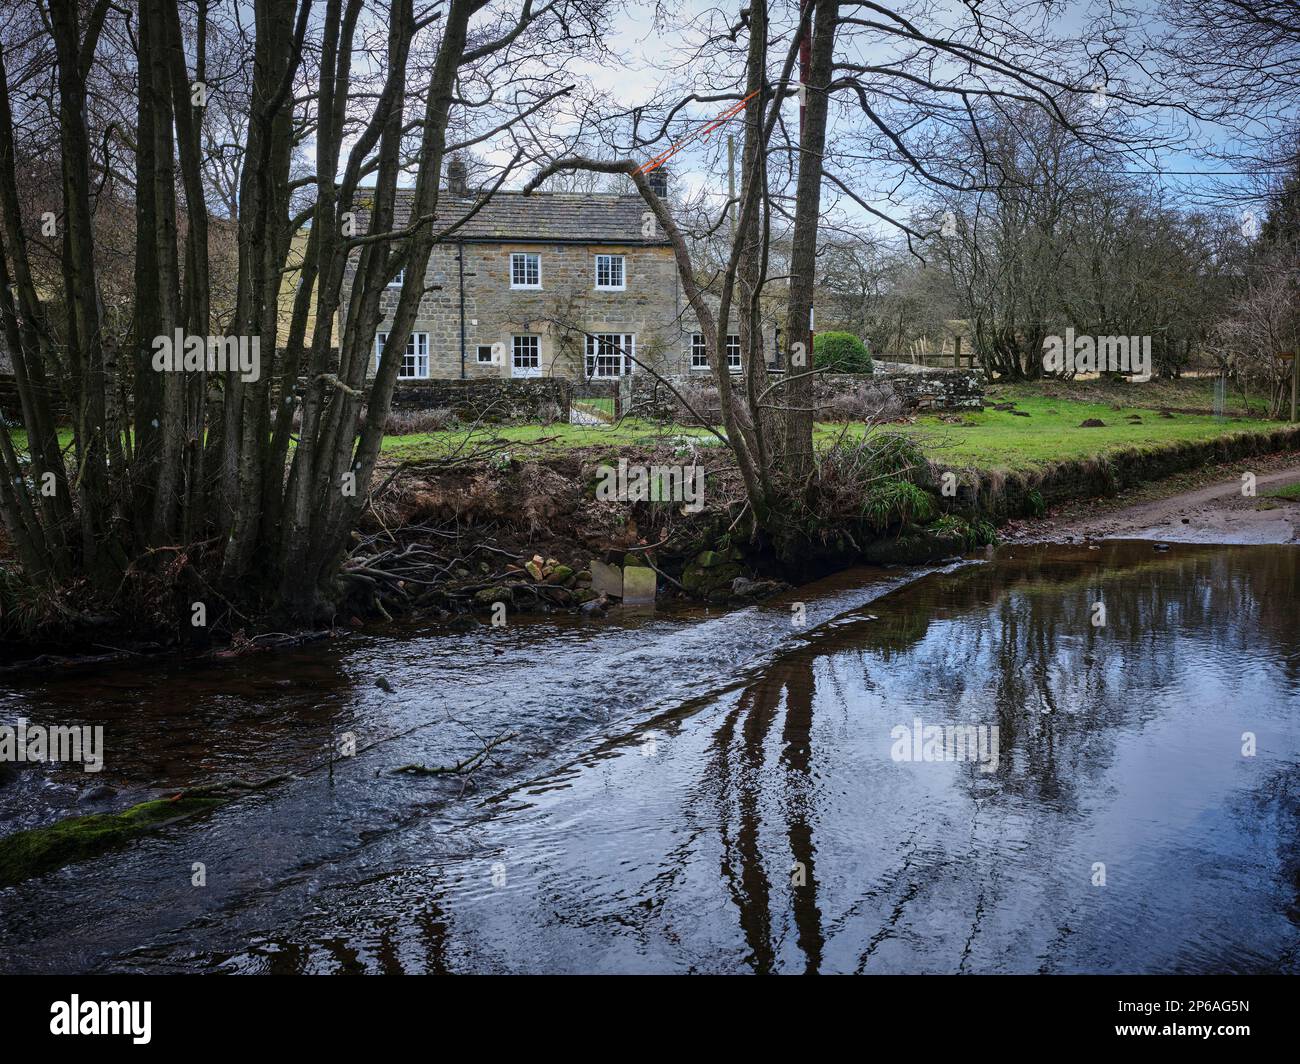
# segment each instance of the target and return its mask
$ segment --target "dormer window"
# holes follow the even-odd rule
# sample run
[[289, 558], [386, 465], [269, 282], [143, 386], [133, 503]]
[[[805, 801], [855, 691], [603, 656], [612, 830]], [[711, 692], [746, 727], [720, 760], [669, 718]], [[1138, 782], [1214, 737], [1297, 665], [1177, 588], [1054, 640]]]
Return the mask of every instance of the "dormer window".
[[511, 289], [542, 289], [541, 278], [540, 255], [533, 253], [512, 253], [510, 261], [511, 265]]
[[596, 271], [595, 286], [596, 290], [611, 291], [620, 291], [625, 290], [625, 257], [621, 255], [602, 254], [595, 256]]

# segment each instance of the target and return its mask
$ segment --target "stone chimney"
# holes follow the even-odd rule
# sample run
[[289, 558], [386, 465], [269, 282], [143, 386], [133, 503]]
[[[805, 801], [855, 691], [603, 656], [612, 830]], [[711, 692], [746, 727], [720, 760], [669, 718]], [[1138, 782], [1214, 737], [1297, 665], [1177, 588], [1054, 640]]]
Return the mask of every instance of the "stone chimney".
[[662, 165], [649, 173], [646, 178], [647, 182], [656, 195], [662, 199], [667, 197], [669, 176], [668, 170]]
[[462, 198], [468, 194], [467, 183], [467, 171], [463, 160], [458, 156], [453, 156], [447, 166], [447, 186], [449, 193]]

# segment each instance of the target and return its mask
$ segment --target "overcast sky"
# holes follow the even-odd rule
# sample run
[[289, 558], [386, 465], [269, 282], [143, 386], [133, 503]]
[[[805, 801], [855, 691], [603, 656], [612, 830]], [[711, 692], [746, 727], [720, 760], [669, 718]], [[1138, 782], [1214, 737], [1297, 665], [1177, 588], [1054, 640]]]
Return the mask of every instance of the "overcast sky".
[[[670, 85], [681, 92], [719, 87], [727, 72], [704, 71], [696, 78], [688, 59], [703, 22], [711, 17], [718, 23], [733, 18], [741, 0], [721, 6], [699, 0], [684, 0], [666, 5], [632, 2], [621, 5], [614, 15], [608, 43], [616, 59], [578, 60], [570, 71], [607, 106], [626, 109], [654, 101], [656, 91]], [[1135, 108], [1110, 98], [1105, 106], [1121, 108], [1147, 130], [1165, 136], [1176, 132], [1188, 135], [1183, 143], [1116, 160], [1116, 165], [1166, 190], [1172, 199], [1191, 207], [1209, 199], [1212, 191], [1226, 183], [1244, 187], [1245, 178], [1223, 173], [1229, 166], [1202, 153], [1206, 147], [1223, 147], [1231, 140], [1222, 129], [1192, 121], [1169, 108]], [[1095, 13], [1112, 9], [1106, 1], [1072, 0], [1054, 3], [1023, 2], [1015, 27], [1030, 33], [1031, 42], [1056, 38], [1065, 41], [1067, 65], [1043, 72], [1074, 83], [1098, 46], [1087, 29]], [[725, 191], [724, 132], [708, 143], [687, 148], [670, 163], [674, 181], [688, 192], [703, 189], [722, 195]], [[894, 217], [905, 216], [916, 203], [916, 189], [903, 172], [880, 169], [865, 200]], [[939, 0], [923, 5], [894, 6], [915, 18], [923, 29], [950, 29], [971, 23], [969, 9], [959, 0]], [[726, 104], [691, 105], [674, 128], [674, 138], [716, 116]], [[1123, 6], [1136, 29], [1152, 30], [1159, 0], [1136, 0]], [[795, 1], [772, 4], [773, 26], [788, 28], [798, 13]], [[1142, 86], [1142, 71], [1136, 64], [1110, 64], [1115, 79]], [[879, 44], [871, 54], [856, 53], [847, 58], [862, 62], [883, 62], [893, 45]], [[875, 224], [858, 208], [847, 203], [843, 213], [861, 224]], [[511, 156], [501, 149], [480, 152], [488, 161], [503, 165]], [[989, 0], [978, 8], [986, 16], [1005, 9], [1006, 1]], [[791, 128], [797, 126], [798, 107], [792, 99], [784, 105]], [[1146, 63], [1136, 32], [1123, 42]], [[833, 116], [830, 143], [848, 132]], [[507, 187], [519, 187], [528, 175], [521, 173], [508, 180]], [[737, 118], [728, 128], [739, 140], [740, 124]], [[734, 76], [738, 83], [743, 74], [739, 55]], [[1224, 174], [1222, 182], [1207, 176]], [[849, 124], [862, 121], [859, 114]]]

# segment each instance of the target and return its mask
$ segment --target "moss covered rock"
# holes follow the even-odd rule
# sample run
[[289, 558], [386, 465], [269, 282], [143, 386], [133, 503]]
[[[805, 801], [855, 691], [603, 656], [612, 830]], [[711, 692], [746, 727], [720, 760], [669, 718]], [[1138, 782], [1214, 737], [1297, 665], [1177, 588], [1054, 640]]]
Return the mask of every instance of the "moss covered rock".
[[217, 797], [182, 797], [144, 802], [114, 814], [101, 814], [65, 819], [48, 826], [15, 833], [0, 839], [0, 886], [6, 886], [106, 851], [122, 843], [172, 821], [206, 811], [223, 803], [228, 799]]
[[738, 577], [743, 575], [739, 551], [729, 544], [721, 549], [701, 551], [684, 570], [681, 579], [682, 584], [690, 594], [703, 598], [713, 597], [715, 593], [725, 590], [729, 593], [732, 582]]
[[574, 574], [572, 568], [561, 564], [557, 564], [552, 569], [549, 575], [545, 576], [545, 583], [552, 586], [557, 585], [566, 584]]

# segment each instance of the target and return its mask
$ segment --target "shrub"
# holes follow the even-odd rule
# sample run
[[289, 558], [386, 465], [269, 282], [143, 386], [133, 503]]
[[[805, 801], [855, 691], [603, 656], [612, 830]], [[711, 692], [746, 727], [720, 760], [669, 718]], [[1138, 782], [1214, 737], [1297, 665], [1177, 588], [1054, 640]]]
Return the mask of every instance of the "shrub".
[[860, 338], [851, 333], [828, 331], [814, 335], [814, 368], [835, 372], [871, 374], [874, 367], [868, 347]]
[[39, 632], [56, 629], [65, 625], [72, 615], [62, 604], [57, 595], [42, 585], [28, 580], [17, 570], [0, 566], [0, 638], [29, 638]]
[[892, 432], [871, 431], [859, 440], [841, 441], [826, 449], [819, 457], [812, 510], [814, 514], [834, 522], [861, 517], [874, 533], [911, 523], [923, 523], [934, 517], [934, 502], [918, 481], [924, 479], [928, 468], [923, 454], [912, 437]]
[[[677, 387], [678, 392], [694, 411], [708, 424], [715, 424], [721, 420], [721, 403], [718, 388], [709, 378], [691, 378], [680, 383]], [[695, 426], [701, 423], [684, 409], [679, 409], [679, 423]]]
[[385, 435], [402, 436], [444, 431], [455, 426], [457, 422], [456, 414], [451, 409], [443, 407], [423, 410], [390, 411], [384, 427]]
[[817, 399], [817, 417], [821, 420], [832, 422], [878, 421], [894, 419], [902, 415], [906, 410], [891, 385], [886, 381], [877, 382], [857, 381], [836, 390], [832, 395]]
[[871, 487], [867, 492], [862, 504], [861, 512], [871, 528], [878, 532], [883, 532], [891, 527], [927, 522], [934, 516], [934, 504], [930, 495], [921, 487], [905, 479], [887, 479]]
[[988, 521], [981, 519], [970, 521], [961, 516], [953, 514], [945, 514], [928, 526], [927, 531], [935, 536], [960, 539], [967, 550], [972, 551], [986, 545], [996, 543], [996, 528]]

